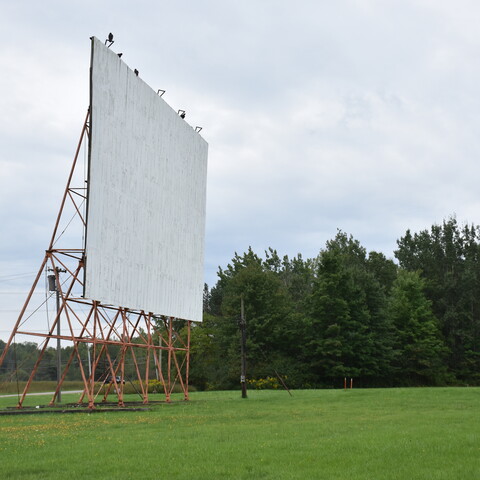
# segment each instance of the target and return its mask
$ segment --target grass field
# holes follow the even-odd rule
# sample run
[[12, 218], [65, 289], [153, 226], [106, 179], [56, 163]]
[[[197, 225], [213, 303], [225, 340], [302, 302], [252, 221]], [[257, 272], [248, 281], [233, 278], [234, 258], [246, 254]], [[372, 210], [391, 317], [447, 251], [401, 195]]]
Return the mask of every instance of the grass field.
[[[239, 392], [200, 392], [191, 394], [191, 401], [157, 405], [148, 412], [77, 414], [51, 414], [0, 417], [0, 452], [1, 478], [10, 479], [78, 478], [113, 479], [350, 479], [360, 480], [401, 479], [480, 479], [480, 388], [414, 388], [408, 389], [323, 390], [295, 391], [292, 398], [285, 391], [251, 391], [247, 400], [241, 400]], [[49, 398], [30, 397], [29, 404], [45, 403]], [[13, 404], [11, 399], [0, 399], [0, 408]], [[74, 400], [79, 396], [64, 396], [64, 401]]]

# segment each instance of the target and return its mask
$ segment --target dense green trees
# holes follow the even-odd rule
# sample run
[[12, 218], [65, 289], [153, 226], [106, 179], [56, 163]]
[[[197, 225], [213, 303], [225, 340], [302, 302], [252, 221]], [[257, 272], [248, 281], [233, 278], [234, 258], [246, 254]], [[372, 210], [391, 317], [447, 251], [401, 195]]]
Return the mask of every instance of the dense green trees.
[[[358, 241], [341, 231], [327, 243], [316, 258], [305, 259], [299, 254], [292, 258], [281, 256], [272, 247], [261, 256], [249, 248], [243, 255], [236, 254], [227, 266], [219, 269], [217, 283], [204, 291], [204, 322], [193, 326], [192, 333], [190, 381], [199, 389], [239, 387], [240, 365], [239, 321], [241, 297], [244, 301], [247, 322], [248, 378], [257, 379], [281, 375], [290, 387], [342, 386], [344, 377], [353, 377], [358, 386], [435, 385], [449, 383], [480, 384], [480, 228], [468, 225], [460, 226], [455, 218], [450, 218], [419, 233], [408, 232], [397, 241], [396, 263], [379, 252], [367, 252]], [[17, 354], [27, 359], [19, 374], [29, 371], [29, 358], [35, 350], [35, 344], [17, 345]], [[4, 378], [17, 360], [10, 353], [0, 372]], [[48, 368], [39, 373], [45, 376], [55, 376]], [[71, 376], [79, 375], [74, 366]], [[49, 365], [54, 363], [53, 351]]]
[[315, 334], [311, 342], [317, 347], [309, 352], [318, 378], [334, 382], [345, 376], [360, 378], [363, 383], [372, 384], [388, 376], [392, 345], [391, 330], [388, 326], [388, 320], [385, 316], [386, 295], [367, 259], [376, 257], [377, 261], [382, 258], [375, 254], [367, 255], [365, 250], [357, 241], [340, 231], [334, 240], [327, 243], [327, 247], [320, 252], [314, 285], [310, 299], [311, 306], [310, 319]]
[[433, 225], [430, 230], [426, 230], [413, 234], [409, 230], [398, 242], [398, 249], [395, 253], [401, 267], [410, 271], [418, 271], [425, 282], [425, 292], [432, 304], [432, 310], [437, 320], [448, 350], [447, 363], [448, 370], [454, 374], [457, 379], [467, 382], [480, 382], [480, 374], [480, 230], [478, 226], [459, 226], [455, 218], [450, 218], [441, 225]]
[[199, 348], [193, 347], [193, 364], [208, 358], [211, 371], [215, 371], [215, 381], [211, 383], [205, 375], [198, 386], [228, 388], [238, 384], [239, 360], [239, 342], [237, 322], [242, 294], [246, 303], [248, 330], [248, 373], [251, 378], [267, 377], [275, 371], [287, 376], [291, 386], [341, 386], [344, 377], [354, 377], [357, 385], [371, 386], [392, 385], [435, 385], [449, 383], [480, 383], [480, 228], [466, 225], [461, 228], [454, 217], [428, 230], [412, 234], [409, 230], [399, 241], [395, 254], [398, 264], [379, 252], [367, 252], [358, 241], [340, 231], [314, 259], [280, 257], [275, 250], [269, 249], [262, 258], [250, 249], [243, 255], [236, 254], [225, 270], [219, 269], [219, 280], [210, 293], [205, 324], [194, 327], [197, 335], [202, 331], [209, 331], [208, 356]]
[[447, 370], [444, 359], [447, 349], [441, 337], [438, 322], [433, 313], [430, 302], [424, 294], [424, 283], [418, 272], [411, 272], [401, 269], [393, 285], [388, 307], [387, 314], [393, 328], [395, 353], [392, 359], [392, 366], [396, 376], [402, 379], [402, 383], [417, 385], [431, 383], [436, 384], [445, 382], [448, 378]]

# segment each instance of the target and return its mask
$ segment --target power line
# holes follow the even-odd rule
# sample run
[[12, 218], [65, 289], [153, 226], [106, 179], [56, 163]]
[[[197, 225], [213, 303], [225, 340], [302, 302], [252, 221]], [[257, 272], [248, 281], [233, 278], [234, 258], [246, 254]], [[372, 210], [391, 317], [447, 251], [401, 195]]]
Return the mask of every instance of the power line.
[[2, 275], [0, 277], [0, 282], [4, 282], [5, 281], [18, 279], [24, 277], [28, 277], [34, 275], [35, 275], [36, 272], [29, 272], [27, 273], [16, 274]]
[[[24, 295], [29, 293], [29, 291], [0, 291], [0, 295], [6, 295], [8, 294], [17, 295], [21, 294]], [[42, 291], [43, 292], [38, 291], [34, 291], [33, 294], [42, 294], [43, 296], [44, 292]]]

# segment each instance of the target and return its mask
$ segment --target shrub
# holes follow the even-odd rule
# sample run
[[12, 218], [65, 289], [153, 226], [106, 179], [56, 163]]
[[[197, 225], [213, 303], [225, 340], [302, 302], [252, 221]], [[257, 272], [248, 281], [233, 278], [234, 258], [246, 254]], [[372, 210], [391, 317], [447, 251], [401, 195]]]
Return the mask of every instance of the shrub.
[[278, 378], [269, 376], [265, 378], [255, 379], [247, 379], [247, 383], [251, 388], [259, 390], [268, 389], [277, 389], [281, 386]]

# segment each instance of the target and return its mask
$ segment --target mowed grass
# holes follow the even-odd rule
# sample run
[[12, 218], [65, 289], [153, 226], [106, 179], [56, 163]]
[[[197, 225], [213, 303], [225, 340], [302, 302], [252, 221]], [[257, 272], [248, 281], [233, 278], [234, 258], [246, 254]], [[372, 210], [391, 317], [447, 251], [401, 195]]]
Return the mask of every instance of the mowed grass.
[[[1, 477], [7, 479], [79, 478], [112, 479], [367, 479], [480, 479], [480, 388], [414, 388], [410, 389], [296, 390], [291, 398], [285, 391], [249, 391], [249, 399], [240, 399], [240, 392], [199, 392], [191, 394], [191, 401], [156, 405], [148, 412], [76, 414], [50, 414], [0, 417], [0, 453]], [[45, 403], [49, 398], [31, 397], [29, 403]], [[0, 399], [0, 407], [12, 404], [12, 399]], [[64, 402], [78, 398], [64, 394]]]

